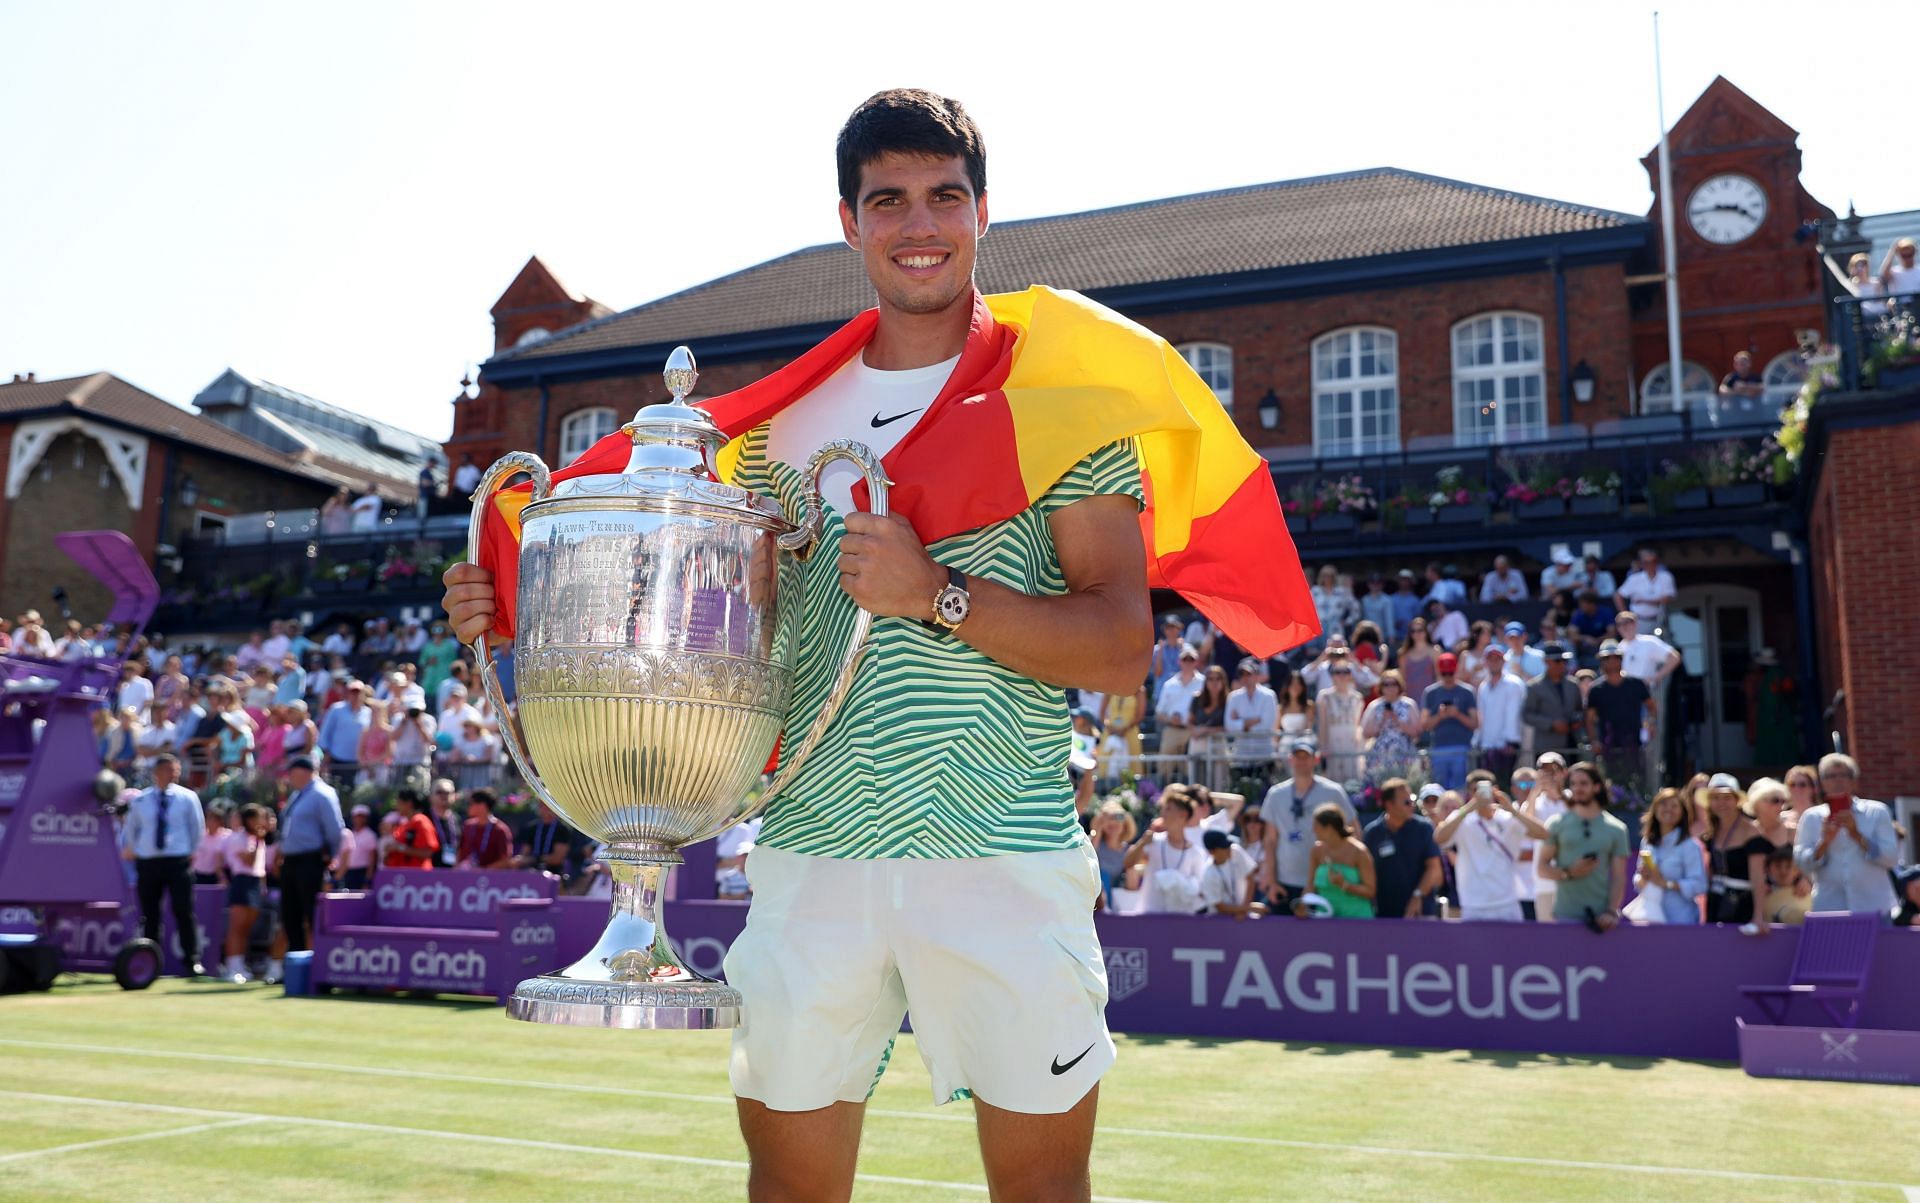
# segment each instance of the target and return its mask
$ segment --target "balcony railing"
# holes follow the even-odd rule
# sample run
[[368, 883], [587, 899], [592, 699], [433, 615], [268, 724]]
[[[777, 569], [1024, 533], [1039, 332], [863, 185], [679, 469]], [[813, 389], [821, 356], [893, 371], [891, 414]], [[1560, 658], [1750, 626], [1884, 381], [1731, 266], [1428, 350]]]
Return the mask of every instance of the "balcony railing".
[[1397, 452], [1351, 457], [1313, 457], [1311, 448], [1268, 449], [1275, 483], [1295, 532], [1329, 537], [1372, 529], [1386, 532], [1447, 528], [1460, 533], [1497, 524], [1541, 522], [1589, 522], [1596, 527], [1630, 518], [1636, 525], [1696, 520], [1707, 510], [1751, 509], [1785, 503], [1794, 481], [1772, 437], [1779, 421], [1766, 407], [1729, 408], [1650, 415], [1549, 429], [1542, 438], [1497, 446], [1458, 446], [1441, 439], [1415, 440]]
[[1831, 305], [1833, 329], [1829, 335], [1839, 351], [1838, 386], [1848, 392], [1920, 381], [1920, 294], [1891, 297], [1834, 296]]

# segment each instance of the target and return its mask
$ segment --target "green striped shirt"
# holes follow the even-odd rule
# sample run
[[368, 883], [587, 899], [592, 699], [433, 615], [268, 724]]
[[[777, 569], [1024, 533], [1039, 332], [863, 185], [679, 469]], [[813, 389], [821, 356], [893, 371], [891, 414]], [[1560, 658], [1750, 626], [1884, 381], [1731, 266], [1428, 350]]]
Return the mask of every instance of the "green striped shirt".
[[[934, 631], [915, 619], [881, 617], [872, 622], [868, 646], [844, 704], [800, 771], [768, 808], [756, 843], [796, 853], [845, 858], [956, 858], [1056, 850], [1081, 840], [1067, 770], [1071, 731], [1063, 690], [1008, 669], [945, 631]], [[1007, 520], [940, 540], [927, 549], [938, 562], [1030, 595], [1062, 595], [1067, 592], [1047, 517], [1088, 496], [1118, 493], [1142, 503], [1141, 473], [1131, 441], [1121, 441], [1091, 453], [1031, 506]], [[845, 523], [829, 506], [823, 535], [804, 565], [803, 627], [786, 730], [789, 750], [808, 729], [833, 686], [857, 611], [840, 586], [836, 560]], [[767, 459], [767, 428], [762, 425], [746, 437], [733, 483], [777, 499], [789, 515], [800, 514], [804, 477], [796, 467]]]

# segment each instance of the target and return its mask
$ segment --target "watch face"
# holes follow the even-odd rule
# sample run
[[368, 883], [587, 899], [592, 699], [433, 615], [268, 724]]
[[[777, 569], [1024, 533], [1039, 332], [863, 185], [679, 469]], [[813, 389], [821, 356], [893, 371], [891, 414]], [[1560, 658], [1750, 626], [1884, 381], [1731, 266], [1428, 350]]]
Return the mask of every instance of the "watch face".
[[1768, 210], [1767, 196], [1760, 185], [1749, 177], [1736, 174], [1722, 174], [1708, 179], [1695, 189], [1687, 204], [1687, 216], [1694, 231], [1707, 241], [1719, 245], [1731, 245], [1749, 238], [1764, 221]]
[[950, 586], [939, 595], [937, 607], [940, 617], [948, 626], [956, 626], [967, 617], [970, 605], [967, 593], [960, 589]]

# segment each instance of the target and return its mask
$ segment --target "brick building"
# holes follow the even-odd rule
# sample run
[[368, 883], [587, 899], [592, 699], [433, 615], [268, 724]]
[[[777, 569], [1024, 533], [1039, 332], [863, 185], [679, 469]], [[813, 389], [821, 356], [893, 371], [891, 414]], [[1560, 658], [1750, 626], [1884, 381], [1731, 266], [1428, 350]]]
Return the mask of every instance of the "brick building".
[[149, 561], [235, 514], [317, 505], [349, 476], [335, 464], [276, 452], [201, 416], [179, 408], [106, 372], [46, 382], [23, 376], [0, 386], [0, 450], [7, 464], [5, 495], [0, 500], [0, 612], [10, 617], [31, 606], [53, 618], [52, 588], [64, 585], [74, 617], [94, 621], [110, 607], [112, 598], [52, 544], [51, 533], [79, 529], [114, 529], [126, 532]]
[[[1684, 370], [1677, 401], [1668, 374], [1658, 221], [1394, 169], [1367, 170], [996, 225], [981, 245], [977, 279], [989, 293], [1040, 282], [1080, 290], [1160, 333], [1181, 348], [1302, 508], [1294, 536], [1304, 558], [1360, 573], [1449, 560], [1474, 573], [1505, 552], [1535, 575], [1556, 549], [1597, 555], [1621, 578], [1636, 543], [1657, 542], [1681, 585], [1666, 631], [1686, 656], [1671, 763], [1777, 770], [1754, 761], [1747, 688], [1758, 652], [1771, 647], [1802, 683], [1804, 753], [1821, 743], [1821, 699], [1853, 660], [1842, 627], [1814, 623], [1843, 605], [1844, 582], [1816, 585], [1813, 563], [1842, 542], [1821, 525], [1810, 548], [1806, 506], [1793, 479], [1754, 480], [1750, 461], [1769, 455], [1779, 404], [1797, 393], [1808, 368], [1800, 333], [1829, 326], [1815, 232], [1834, 215], [1800, 185], [1796, 132], [1725, 79], [1715, 81], [1673, 128]], [[458, 402], [449, 453], [529, 449], [564, 464], [644, 404], [664, 398], [658, 370], [672, 346], [688, 342], [701, 360], [701, 394], [729, 391], [779, 366], [872, 301], [857, 255], [837, 243], [805, 249], [616, 314], [595, 314], [528, 345], [517, 345], [496, 305], [496, 354], [484, 365], [479, 399]], [[1360, 477], [1379, 505], [1368, 513], [1309, 516], [1318, 488], [1334, 477]], [[1556, 473], [1612, 482], [1587, 503], [1517, 500], [1533, 478]], [[1715, 394], [1735, 351], [1747, 350], [1766, 376], [1767, 398], [1747, 403]], [[1445, 470], [1473, 481], [1475, 504], [1429, 511], [1422, 501]], [[1851, 499], [1836, 502], [1831, 523], [1852, 523]]]

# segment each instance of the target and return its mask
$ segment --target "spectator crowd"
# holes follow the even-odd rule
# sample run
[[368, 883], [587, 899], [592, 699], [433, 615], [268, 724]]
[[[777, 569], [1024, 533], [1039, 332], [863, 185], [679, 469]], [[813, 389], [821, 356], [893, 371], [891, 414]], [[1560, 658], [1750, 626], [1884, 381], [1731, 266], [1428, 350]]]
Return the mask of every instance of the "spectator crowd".
[[[1900, 864], [1904, 834], [1885, 803], [1857, 797], [1858, 765], [1841, 754], [1743, 784], [1730, 772], [1699, 773], [1682, 782], [1665, 757], [1669, 685], [1683, 658], [1663, 637], [1677, 587], [1655, 549], [1643, 548], [1618, 578], [1597, 558], [1560, 553], [1532, 580], [1502, 555], [1473, 583], [1443, 564], [1368, 576], [1363, 592], [1334, 565], [1320, 567], [1312, 591], [1323, 634], [1311, 644], [1272, 661], [1246, 655], [1214, 625], [1179, 613], [1163, 617], [1144, 686], [1132, 696], [1079, 693], [1073, 702], [1077, 802], [1101, 863], [1105, 906], [1120, 912], [1578, 922], [1603, 931], [1619, 923], [1731, 923], [1757, 934], [1816, 910], [1871, 911], [1907, 924], [1920, 897], [1920, 869]], [[1770, 648], [1756, 656], [1757, 741], [1784, 764], [1796, 759], [1802, 740], [1789, 705], [1793, 687]], [[1533, 626], [1498, 611], [1544, 600]]]

